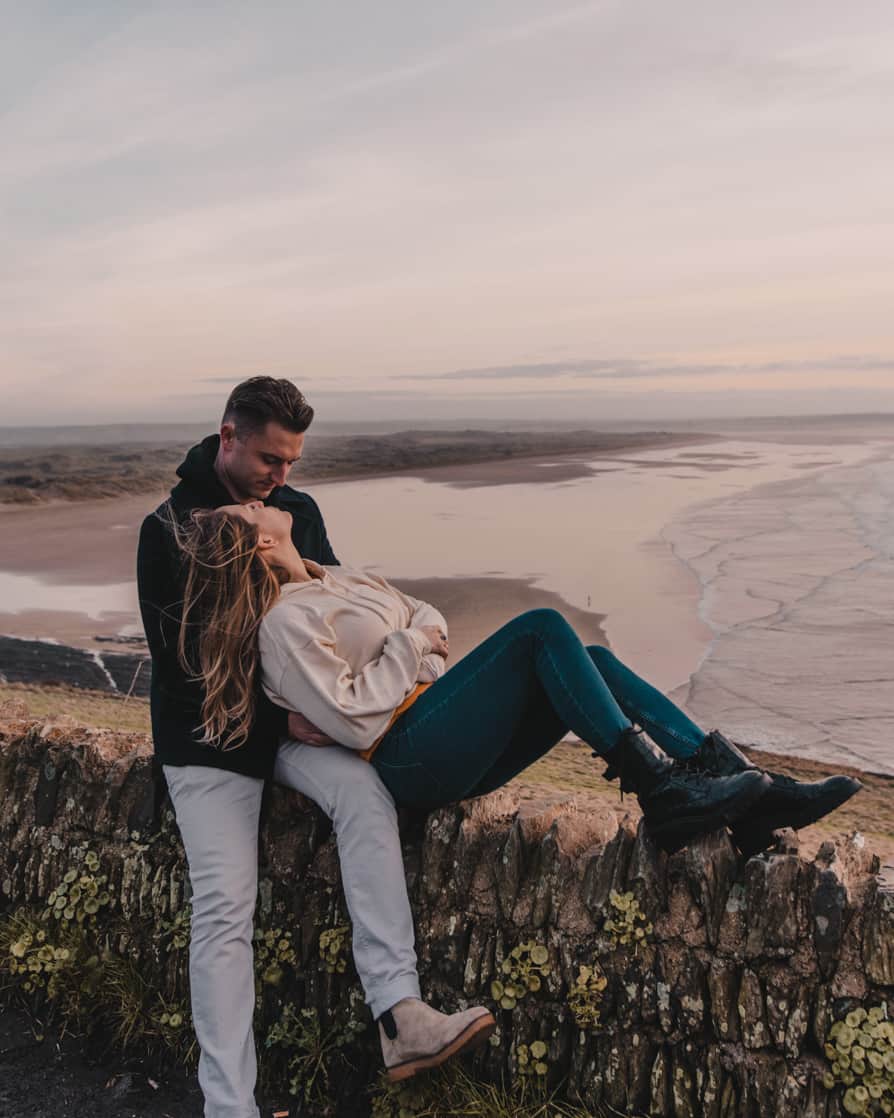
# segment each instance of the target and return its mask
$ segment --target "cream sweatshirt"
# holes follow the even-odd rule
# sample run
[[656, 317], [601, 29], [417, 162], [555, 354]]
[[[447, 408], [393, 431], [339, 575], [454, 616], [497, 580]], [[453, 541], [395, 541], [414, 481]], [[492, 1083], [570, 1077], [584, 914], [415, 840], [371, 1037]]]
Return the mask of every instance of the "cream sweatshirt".
[[435, 682], [445, 671], [445, 660], [434, 653], [422, 626], [435, 625], [447, 632], [445, 619], [433, 606], [404, 594], [378, 576], [340, 566], [323, 566], [304, 560], [309, 573], [318, 576], [307, 582], [284, 584], [278, 601], [263, 620], [258, 634], [263, 688], [275, 704], [299, 712], [342, 746], [365, 751], [387, 730], [393, 712], [420, 682]]

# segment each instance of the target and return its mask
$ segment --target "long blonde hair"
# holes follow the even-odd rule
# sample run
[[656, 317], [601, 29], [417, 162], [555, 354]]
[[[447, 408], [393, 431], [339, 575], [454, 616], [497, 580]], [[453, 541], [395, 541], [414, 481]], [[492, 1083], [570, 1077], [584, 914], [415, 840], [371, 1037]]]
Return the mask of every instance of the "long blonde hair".
[[160, 514], [172, 533], [184, 565], [185, 579], [177, 647], [178, 659], [186, 674], [203, 685], [201, 741], [227, 751], [245, 744], [253, 722], [257, 697], [259, 656], [258, 633], [261, 621], [278, 599], [282, 583], [287, 580], [286, 572], [267, 562], [260, 554], [258, 527], [239, 516], [221, 510], [197, 509], [181, 521], [169, 507]]

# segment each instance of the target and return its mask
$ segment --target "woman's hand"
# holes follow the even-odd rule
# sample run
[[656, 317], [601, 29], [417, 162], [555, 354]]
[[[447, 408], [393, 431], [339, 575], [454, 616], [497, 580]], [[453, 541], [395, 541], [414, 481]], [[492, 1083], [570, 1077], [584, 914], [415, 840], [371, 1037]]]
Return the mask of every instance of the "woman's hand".
[[322, 731], [301, 714], [296, 712], [288, 712], [288, 729], [290, 737], [298, 742], [317, 747], [327, 746], [335, 744], [334, 740]]
[[447, 660], [449, 652], [447, 635], [441, 627], [429, 625], [420, 627], [422, 632], [427, 636], [431, 645], [431, 651]]

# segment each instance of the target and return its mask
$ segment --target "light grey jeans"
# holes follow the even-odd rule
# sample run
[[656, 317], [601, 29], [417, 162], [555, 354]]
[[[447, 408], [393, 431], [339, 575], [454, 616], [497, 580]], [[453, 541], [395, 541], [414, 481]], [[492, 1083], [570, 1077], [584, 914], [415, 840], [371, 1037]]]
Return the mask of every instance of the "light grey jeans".
[[[192, 893], [190, 972], [192, 1018], [200, 1050], [199, 1081], [205, 1100], [205, 1118], [258, 1118], [254, 1094], [257, 1067], [252, 1025], [255, 998], [252, 935], [258, 879], [258, 821], [264, 781], [208, 766], [165, 766], [164, 771], [187, 856]], [[336, 835], [346, 900], [353, 927], [353, 958], [374, 1018], [405, 997], [420, 997], [412, 924], [394, 803], [373, 767], [352, 751], [336, 746], [317, 748], [290, 741], [280, 747], [273, 779], [310, 797], [331, 818]]]

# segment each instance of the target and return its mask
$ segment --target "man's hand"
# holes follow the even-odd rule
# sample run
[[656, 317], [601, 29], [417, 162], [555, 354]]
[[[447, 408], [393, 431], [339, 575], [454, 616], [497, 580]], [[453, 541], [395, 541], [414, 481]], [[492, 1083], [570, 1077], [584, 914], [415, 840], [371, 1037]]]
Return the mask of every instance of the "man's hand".
[[288, 719], [288, 728], [289, 736], [299, 742], [314, 746], [326, 746], [335, 744], [334, 740], [320, 730], [304, 716], [296, 712], [289, 712]]
[[449, 653], [448, 639], [446, 634], [442, 629], [437, 626], [422, 626], [421, 631], [425, 633], [429, 640], [432, 646], [432, 652], [446, 659]]

